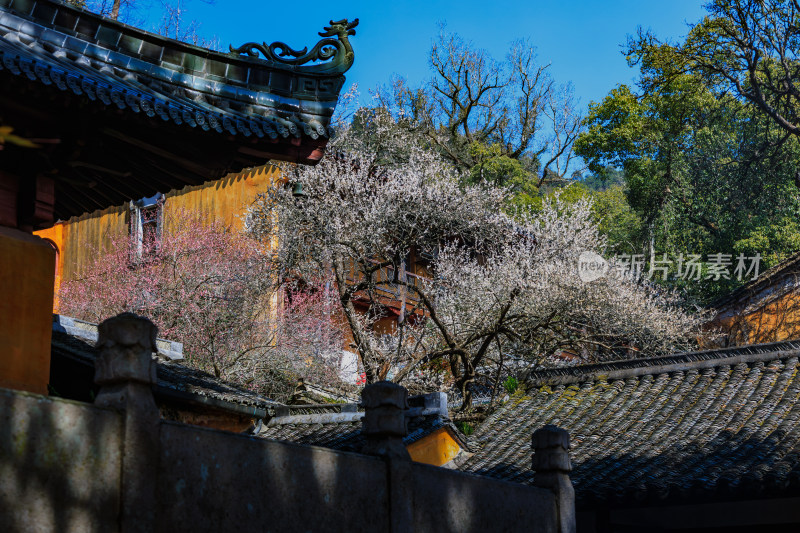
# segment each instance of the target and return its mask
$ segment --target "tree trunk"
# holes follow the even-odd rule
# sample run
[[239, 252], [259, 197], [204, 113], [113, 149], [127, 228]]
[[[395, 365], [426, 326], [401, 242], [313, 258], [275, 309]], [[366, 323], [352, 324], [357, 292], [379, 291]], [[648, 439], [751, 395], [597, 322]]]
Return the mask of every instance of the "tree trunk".
[[462, 377], [457, 380], [456, 385], [462, 396], [462, 403], [459, 409], [462, 412], [472, 407], [472, 393], [468, 386], [474, 381], [474, 372], [469, 371], [465, 371]]
[[114, 0], [111, 11], [109, 15], [109, 17], [115, 20], [117, 20], [119, 15], [121, 4], [121, 0]]
[[348, 290], [343, 260], [340, 257], [334, 260], [333, 269], [341, 304], [355, 343], [365, 371], [366, 383], [369, 384], [374, 383], [380, 380], [379, 369], [379, 357], [373, 350], [367, 334], [363, 329], [358, 316], [358, 312], [355, 308], [352, 302], [351, 296]]

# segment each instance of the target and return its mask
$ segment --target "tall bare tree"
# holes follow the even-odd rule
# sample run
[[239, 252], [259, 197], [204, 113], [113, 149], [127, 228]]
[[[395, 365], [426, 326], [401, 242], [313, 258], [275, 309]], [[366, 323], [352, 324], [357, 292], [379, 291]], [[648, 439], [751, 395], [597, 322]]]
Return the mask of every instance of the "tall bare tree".
[[730, 91], [756, 106], [779, 125], [787, 136], [800, 136], [800, 2], [796, 0], [715, 0], [707, 5], [709, 16], [693, 28], [686, 43], [678, 49], [686, 61], [686, 67], [707, 74], [712, 82], [724, 90]]
[[[519, 161], [537, 187], [549, 180], [565, 179], [575, 156], [571, 148], [581, 129], [581, 119], [570, 85], [557, 85], [549, 75], [549, 65], [538, 64], [535, 48], [526, 40], [516, 41], [503, 61], [497, 61], [484, 50], [476, 47], [456, 34], [448, 33], [443, 29], [431, 49], [428, 61], [435, 76], [420, 88], [412, 88], [401, 78], [396, 78], [389, 87], [378, 91], [379, 103], [393, 112], [399, 123], [422, 135], [460, 169], [467, 170], [484, 161], [487, 153]], [[488, 152], [475, 146], [492, 147]]]

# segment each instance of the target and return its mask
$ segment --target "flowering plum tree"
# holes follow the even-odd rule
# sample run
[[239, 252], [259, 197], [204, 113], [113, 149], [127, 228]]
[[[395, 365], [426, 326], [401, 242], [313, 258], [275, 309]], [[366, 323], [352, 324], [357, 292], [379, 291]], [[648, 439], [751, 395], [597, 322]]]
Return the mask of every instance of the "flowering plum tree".
[[[281, 277], [332, 282], [369, 382], [389, 377], [425, 388], [440, 386], [425, 369], [438, 362], [446, 365], [467, 408], [476, 379], [495, 387], [510, 369], [542, 364], [564, 364], [563, 350], [571, 351], [573, 360], [653, 355], [690, 346], [699, 318], [682, 310], [677, 299], [633, 279], [605, 277], [589, 283], [580, 280], [577, 268], [579, 255], [585, 251], [603, 252], [605, 243], [591, 217], [589, 201], [565, 205], [556, 200], [546, 202], [541, 212], [506, 214], [502, 209], [508, 192], [501, 188], [460, 185], [458, 171], [433, 153], [386, 124], [373, 125], [376, 134], [352, 136], [345, 132], [332, 145], [334, 153], [315, 167], [297, 168], [293, 187], [273, 187], [250, 211], [248, 226], [254, 237], [279, 243], [271, 262]], [[388, 314], [387, 296], [402, 303], [395, 334], [387, 343], [374, 326]], [[425, 257], [426, 276], [407, 272], [411, 257]]]
[[185, 212], [177, 212], [168, 217], [165, 231], [156, 242], [144, 243], [145, 255], [141, 258], [132, 257], [129, 236], [113, 236], [107, 249], [96, 251], [94, 260], [84, 268], [79, 278], [62, 284], [59, 297], [62, 312], [88, 320], [99, 321], [122, 311], [132, 311], [148, 317], [159, 327], [160, 336], [183, 343], [187, 363], [222, 378], [277, 398], [289, 394], [298, 377], [306, 377], [327, 383], [336, 379], [336, 358], [341, 356], [340, 330], [331, 322], [325, 291], [307, 287], [302, 291], [289, 287], [281, 293], [273, 293], [274, 277], [262, 245], [240, 232], [230, 230], [216, 222], [205, 222]]

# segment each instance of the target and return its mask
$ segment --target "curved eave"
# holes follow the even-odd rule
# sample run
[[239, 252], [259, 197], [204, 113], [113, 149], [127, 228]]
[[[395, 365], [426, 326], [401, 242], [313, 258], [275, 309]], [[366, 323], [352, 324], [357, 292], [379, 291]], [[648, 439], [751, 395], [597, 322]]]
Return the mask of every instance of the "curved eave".
[[0, 0], [0, 67], [16, 75], [111, 106], [186, 126], [244, 137], [324, 139], [344, 78], [341, 74], [324, 75], [298, 67], [287, 68], [265, 61], [222, 54], [162, 37], [50, 0], [23, 2], [19, 0]]

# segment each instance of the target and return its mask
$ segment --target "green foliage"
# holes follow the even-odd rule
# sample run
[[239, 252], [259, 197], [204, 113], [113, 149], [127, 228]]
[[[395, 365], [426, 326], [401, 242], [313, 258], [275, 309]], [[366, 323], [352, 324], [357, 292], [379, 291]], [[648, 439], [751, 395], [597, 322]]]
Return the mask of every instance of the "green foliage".
[[[575, 182], [566, 185], [545, 187], [539, 190], [539, 194], [524, 199], [524, 206], [534, 212], [538, 212], [542, 210], [546, 201], [551, 200], [558, 196], [562, 203], [568, 206], [577, 202], [592, 194], [589, 189], [579, 182]], [[522, 202], [520, 198], [516, 198], [513, 200], [522, 206]]]
[[625, 175], [621, 170], [610, 167], [604, 167], [601, 171], [580, 177], [579, 182], [592, 191], [604, 191], [612, 187], [625, 185]]
[[[738, 253], [743, 253], [747, 256], [752, 256], [758, 253], [762, 253], [761, 271], [776, 265], [800, 249], [800, 227], [796, 220], [786, 218], [774, 224], [756, 227], [743, 238], [738, 240], [734, 244], [734, 250]], [[765, 256], [764, 250], [769, 251]]]
[[[793, 179], [800, 160], [800, 150], [796, 139], [787, 139], [785, 133], [757, 108], [719, 90], [706, 76], [692, 74], [686, 59], [673, 46], [656, 42], [650, 35], [640, 35], [629, 43], [628, 62], [640, 66], [639, 94], [624, 84], [611, 91], [600, 103], [592, 103], [585, 121], [586, 131], [576, 140], [576, 151], [597, 176], [613, 167], [624, 174], [625, 184], [592, 194], [603, 232], [617, 252], [649, 255], [651, 249], [675, 258], [680, 254], [762, 254], [764, 268], [800, 249], [800, 227], [793, 222], [800, 213], [800, 198]], [[685, 283], [671, 279], [670, 283], [687, 291], [703, 302], [732, 289], [733, 282], [705, 283]]]
[[602, 172], [610, 166], [614, 168], [624, 168], [631, 156], [638, 153], [637, 140], [641, 138], [646, 125], [644, 117], [645, 109], [627, 85], [620, 85], [609, 93], [601, 103], [589, 103], [589, 112], [583, 122], [589, 127], [579, 136], [575, 144], [576, 153], [585, 159], [590, 170], [596, 173]]
[[507, 393], [512, 394], [518, 389], [519, 383], [517, 379], [511, 376], [510, 376], [504, 381], [503, 386]]
[[[498, 186], [522, 186], [529, 178], [529, 173], [524, 169], [520, 160], [510, 157], [497, 143], [491, 144], [486, 144], [475, 141], [469, 145], [469, 153], [474, 164], [469, 170], [469, 178], [472, 183], [486, 183]], [[534, 185], [532, 191], [536, 190]]]
[[[687, 71], [702, 76], [706, 84], [718, 94], [727, 94], [758, 109], [763, 118], [773, 122], [787, 138], [800, 136], [800, 100], [796, 87], [800, 77], [797, 52], [800, 39], [800, 3], [795, 0], [713, 0], [704, 5], [709, 14], [692, 28], [685, 42], [676, 48], [676, 55], [682, 59]], [[648, 36], [650, 42], [656, 42], [656, 38]]]
[[632, 254], [638, 252], [638, 245], [643, 239], [645, 228], [640, 217], [628, 203], [624, 186], [616, 184], [607, 189], [592, 193], [593, 204], [592, 208], [599, 226], [600, 232], [606, 236], [609, 244], [610, 252], [622, 254]]
[[470, 424], [464, 421], [457, 423], [458, 430], [459, 429], [463, 434], [468, 436], [473, 434], [474, 432], [474, 427]]

